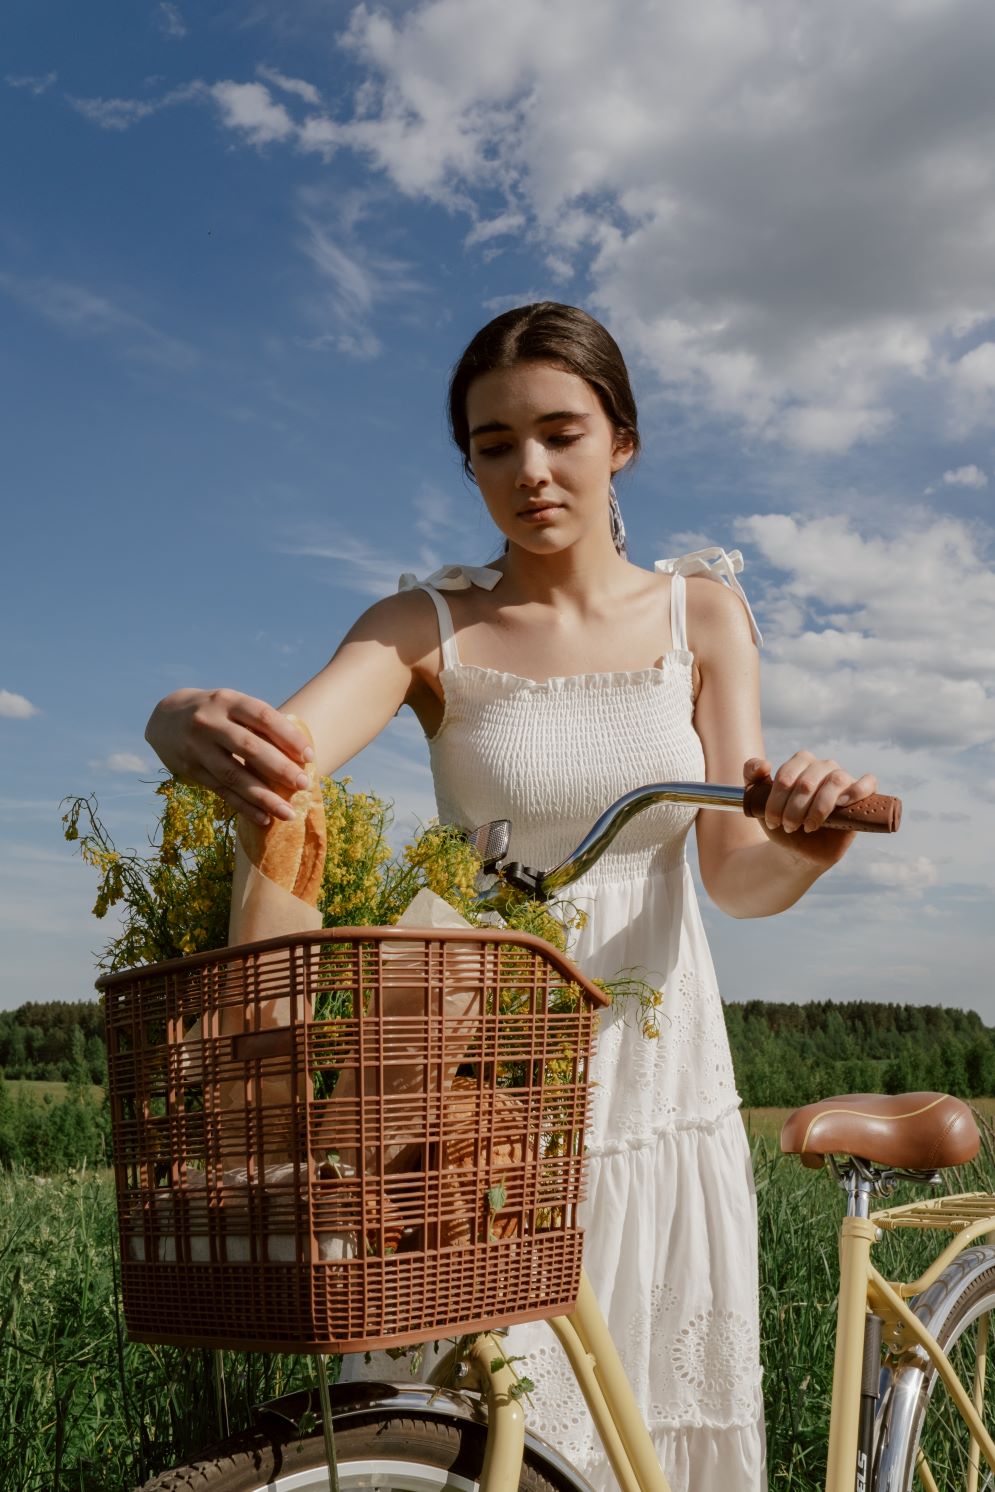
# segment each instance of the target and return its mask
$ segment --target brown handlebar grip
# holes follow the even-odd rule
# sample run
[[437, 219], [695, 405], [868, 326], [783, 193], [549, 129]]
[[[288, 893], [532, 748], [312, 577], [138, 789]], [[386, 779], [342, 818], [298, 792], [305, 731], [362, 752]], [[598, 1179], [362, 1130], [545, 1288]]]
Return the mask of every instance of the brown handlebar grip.
[[[902, 810], [901, 799], [875, 793], [847, 806], [837, 807], [824, 822], [823, 827], [879, 833], [894, 833], [900, 826]], [[749, 817], [762, 818], [772, 787], [771, 779], [763, 779], [750, 784], [744, 789], [743, 802], [744, 813]]]

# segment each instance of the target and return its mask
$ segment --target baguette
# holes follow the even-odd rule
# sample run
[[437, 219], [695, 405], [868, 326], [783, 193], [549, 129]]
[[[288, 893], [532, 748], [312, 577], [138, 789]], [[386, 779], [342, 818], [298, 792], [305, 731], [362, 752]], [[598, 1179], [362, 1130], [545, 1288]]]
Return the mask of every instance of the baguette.
[[[277, 789], [294, 810], [294, 819], [286, 820], [273, 817], [264, 828], [246, 815], [239, 815], [238, 833], [250, 863], [264, 876], [309, 905], [316, 906], [322, 883], [326, 853], [326, 823], [320, 783], [315, 765], [311, 762], [303, 766], [310, 782], [307, 787], [293, 791]], [[303, 733], [313, 747], [313, 739], [306, 723], [292, 714], [287, 716]]]

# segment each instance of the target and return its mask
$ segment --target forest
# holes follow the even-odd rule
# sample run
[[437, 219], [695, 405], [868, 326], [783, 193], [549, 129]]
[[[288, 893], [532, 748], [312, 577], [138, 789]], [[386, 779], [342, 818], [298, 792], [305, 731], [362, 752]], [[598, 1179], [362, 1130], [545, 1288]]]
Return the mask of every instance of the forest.
[[724, 1006], [737, 1081], [744, 1105], [751, 1107], [794, 1107], [827, 1096], [849, 1092], [945, 1091], [967, 1099], [995, 1094], [995, 1030], [985, 1026], [977, 1014], [941, 1006], [861, 1002], [772, 1003], [758, 1000]]
[[[102, 1085], [106, 1079], [106, 1059], [102, 1005], [96, 1000], [29, 1002], [12, 1011], [0, 1011], [0, 1071], [9, 1079], [69, 1082], [78, 1061], [82, 1060], [93, 1084]], [[77, 1030], [82, 1038], [82, 1052], [75, 1046]]]
[[[940, 1090], [968, 1099], [995, 1094], [995, 1030], [986, 1027], [976, 1013], [941, 1007], [862, 1002], [777, 1003], [758, 1001], [724, 1005], [738, 1087], [747, 1108], [794, 1107], [835, 1093]], [[0, 1014], [0, 1166], [22, 1165], [36, 1174], [53, 1174], [81, 1163], [102, 1164], [107, 1150], [107, 1113], [94, 1088], [107, 1080], [102, 1014], [99, 1002], [34, 1002]], [[61, 1081], [69, 1085], [62, 1100], [18, 1085], [26, 1080]], [[660, 1011], [659, 1040], [667, 1041], [666, 998]]]

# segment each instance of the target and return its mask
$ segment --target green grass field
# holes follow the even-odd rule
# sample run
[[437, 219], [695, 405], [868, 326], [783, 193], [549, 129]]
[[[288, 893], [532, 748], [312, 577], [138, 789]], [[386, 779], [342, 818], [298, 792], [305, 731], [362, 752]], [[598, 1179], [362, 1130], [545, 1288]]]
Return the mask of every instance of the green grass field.
[[[159, 1470], [184, 1458], [217, 1434], [216, 1398], [210, 1353], [128, 1343], [118, 1309], [116, 1230], [110, 1175], [83, 1171], [62, 1180], [0, 1171], [0, 1492], [126, 1492]], [[837, 1237], [844, 1197], [826, 1172], [809, 1171], [778, 1152], [779, 1111], [758, 1110], [744, 1116], [753, 1140], [761, 1256], [761, 1324], [770, 1481], [779, 1492], [817, 1492], [824, 1473], [831, 1376]], [[233, 1426], [246, 1424], [251, 1404], [312, 1380], [308, 1358], [225, 1353], [229, 1405]], [[892, 1277], [914, 1278], [925, 1260], [921, 1235], [889, 1235], [879, 1250], [879, 1266]], [[991, 1127], [980, 1162], [949, 1175], [950, 1190], [995, 1189]]]

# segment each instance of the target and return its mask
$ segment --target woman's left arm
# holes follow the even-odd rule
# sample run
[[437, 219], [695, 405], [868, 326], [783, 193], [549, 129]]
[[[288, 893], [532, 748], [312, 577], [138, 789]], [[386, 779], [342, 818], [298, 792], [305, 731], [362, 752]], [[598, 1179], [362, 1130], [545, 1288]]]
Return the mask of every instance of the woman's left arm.
[[732, 917], [770, 916], [794, 904], [823, 873], [840, 860], [853, 840], [853, 833], [820, 827], [838, 804], [856, 801], [876, 791], [876, 780], [868, 774], [856, 778], [833, 761], [799, 750], [774, 772], [764, 753], [759, 706], [759, 660], [743, 605], [730, 590], [702, 577], [687, 580], [688, 632], [700, 679], [694, 722], [704, 750], [708, 782], [750, 781], [773, 776], [773, 785], [763, 821], [723, 812], [700, 811], [696, 823], [699, 864], [703, 883], [711, 899]]

